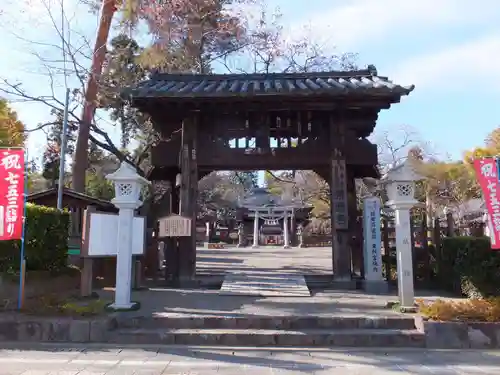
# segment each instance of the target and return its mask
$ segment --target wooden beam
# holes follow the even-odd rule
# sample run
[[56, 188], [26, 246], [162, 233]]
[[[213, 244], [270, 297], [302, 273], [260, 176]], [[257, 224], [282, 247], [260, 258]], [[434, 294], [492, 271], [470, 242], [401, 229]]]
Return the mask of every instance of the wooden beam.
[[338, 97], [325, 96], [309, 97], [305, 96], [289, 97], [272, 96], [260, 97], [250, 97], [244, 98], [236, 96], [223, 98], [192, 98], [190, 101], [185, 98], [157, 98], [155, 97], [136, 99], [131, 104], [143, 112], [150, 113], [160, 110], [184, 116], [189, 112], [194, 111], [206, 111], [211, 109], [216, 113], [231, 112], [235, 110], [242, 111], [279, 111], [302, 110], [318, 110], [322, 111], [345, 110], [351, 108], [372, 108], [380, 110], [390, 108], [391, 104], [400, 102], [399, 96], [375, 96], [354, 95]]
[[[180, 215], [192, 218], [195, 195], [193, 195], [193, 169], [196, 168], [196, 153], [195, 149], [196, 127], [193, 117], [189, 117], [183, 120], [182, 131], [182, 146], [180, 158], [181, 179], [180, 196]], [[191, 237], [181, 237], [179, 240], [179, 282], [181, 286], [190, 285], [195, 276], [195, 265], [192, 260], [196, 258], [196, 247], [193, 248], [193, 242]], [[193, 222], [191, 228], [196, 227], [195, 222]]]
[[[218, 144], [198, 139], [197, 155], [200, 168], [211, 170], [254, 170], [271, 169], [276, 170], [299, 169], [311, 169], [328, 164], [331, 157], [328, 137], [311, 139], [297, 147], [281, 148], [273, 149], [260, 154], [256, 148], [246, 149], [224, 147]], [[365, 139], [358, 139], [347, 136], [344, 157], [348, 166], [361, 165], [377, 165], [377, 146]], [[175, 169], [178, 164], [178, 149], [173, 142], [161, 142], [151, 150], [152, 165], [159, 167], [168, 167]]]

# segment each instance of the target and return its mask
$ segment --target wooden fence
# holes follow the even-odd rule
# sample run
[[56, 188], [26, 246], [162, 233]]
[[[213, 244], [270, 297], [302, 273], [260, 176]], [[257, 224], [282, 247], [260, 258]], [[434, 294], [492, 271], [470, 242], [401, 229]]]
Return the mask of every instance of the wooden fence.
[[[413, 259], [415, 284], [424, 287], [433, 287], [435, 277], [435, 265], [439, 262], [441, 254], [441, 243], [443, 238], [460, 235], [484, 236], [484, 229], [481, 224], [456, 226], [450, 215], [445, 219], [438, 219], [434, 220], [432, 226], [428, 228], [425, 214], [421, 212], [412, 214], [410, 222], [411, 224], [411, 239]], [[390, 281], [397, 281], [397, 275], [395, 239], [395, 231], [394, 220], [389, 217], [382, 218], [381, 231], [381, 248], [383, 263], [383, 273], [385, 278]], [[309, 233], [304, 236], [304, 246], [309, 247], [332, 246], [332, 238], [331, 234], [323, 233]], [[362, 239], [363, 235], [361, 225], [357, 230], [353, 232], [353, 236], [358, 236]]]
[[[484, 236], [484, 227], [480, 224], [466, 224], [458, 226], [454, 221], [451, 215], [447, 215], [446, 219], [437, 219], [433, 220], [432, 226], [428, 227], [425, 214], [421, 211], [417, 214], [413, 214], [410, 219], [411, 227], [411, 238], [414, 272], [414, 280], [416, 285], [431, 288], [435, 285], [435, 275], [436, 265], [440, 263], [441, 255], [441, 244], [443, 238], [461, 235], [478, 236]], [[392, 281], [397, 280], [395, 238], [395, 233], [394, 222], [389, 218], [382, 218], [382, 253], [384, 274], [387, 280]]]

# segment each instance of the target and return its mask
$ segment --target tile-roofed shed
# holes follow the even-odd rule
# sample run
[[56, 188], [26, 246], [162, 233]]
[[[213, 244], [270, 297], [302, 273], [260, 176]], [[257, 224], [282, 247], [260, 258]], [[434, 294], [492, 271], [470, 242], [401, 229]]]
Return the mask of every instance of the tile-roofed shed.
[[131, 99], [164, 98], [181, 101], [218, 98], [253, 98], [274, 96], [275, 97], [288, 97], [292, 96], [307, 97], [338, 97], [358, 95], [392, 98], [394, 102], [399, 101], [400, 96], [407, 95], [413, 90], [415, 86], [402, 86], [394, 83], [386, 77], [378, 76], [375, 67], [371, 65], [366, 70], [299, 73], [243, 74], [218, 74], [210, 75], [188, 74], [155, 74], [148, 80], [141, 83], [137, 86], [124, 91]]

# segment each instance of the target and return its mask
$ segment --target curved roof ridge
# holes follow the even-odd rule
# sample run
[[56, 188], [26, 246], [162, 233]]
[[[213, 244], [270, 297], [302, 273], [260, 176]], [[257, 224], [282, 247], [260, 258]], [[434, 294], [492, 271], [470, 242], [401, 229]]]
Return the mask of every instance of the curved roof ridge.
[[155, 73], [151, 75], [150, 80], [176, 80], [176, 79], [184, 81], [197, 80], [231, 80], [240, 79], [251, 80], [278, 79], [304, 79], [308, 78], [337, 77], [362, 77], [377, 76], [377, 71], [374, 65], [369, 65], [367, 69], [351, 70], [340, 70], [309, 72], [284, 72], [262, 73], [230, 73], [208, 74], [186, 73]]

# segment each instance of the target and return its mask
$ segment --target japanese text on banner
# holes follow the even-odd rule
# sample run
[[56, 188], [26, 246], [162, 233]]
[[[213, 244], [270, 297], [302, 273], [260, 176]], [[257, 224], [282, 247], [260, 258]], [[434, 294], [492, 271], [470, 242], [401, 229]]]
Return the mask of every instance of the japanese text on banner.
[[8, 240], [21, 239], [22, 235], [24, 204], [24, 150], [20, 149], [0, 149], [0, 240]]
[[487, 158], [485, 159], [478, 159], [474, 161], [474, 166], [478, 182], [481, 188], [486, 204], [490, 223], [491, 235], [491, 245], [492, 249], [500, 249], [500, 202], [498, 198], [499, 190], [499, 185], [497, 165], [495, 158]]
[[364, 251], [365, 273], [365, 280], [370, 281], [380, 281], [383, 279], [382, 272], [381, 246], [380, 219], [380, 200], [376, 197], [369, 197], [364, 199], [363, 204], [363, 221]]

